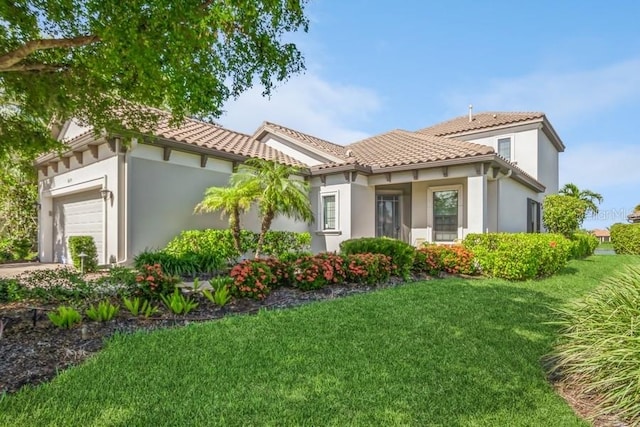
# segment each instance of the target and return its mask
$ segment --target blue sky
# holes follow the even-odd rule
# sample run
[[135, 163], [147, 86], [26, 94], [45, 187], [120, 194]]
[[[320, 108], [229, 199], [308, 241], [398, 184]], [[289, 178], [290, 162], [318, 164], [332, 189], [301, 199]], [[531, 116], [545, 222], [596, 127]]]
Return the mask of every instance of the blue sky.
[[280, 85], [269, 99], [261, 98], [261, 88], [254, 88], [226, 105], [227, 112], [219, 121], [227, 127], [251, 133], [266, 119], [340, 143], [346, 143], [396, 128], [414, 130], [467, 113], [468, 104], [473, 104], [475, 111], [544, 111], [568, 148], [561, 156], [560, 183], [573, 182], [580, 187], [600, 192], [604, 197], [600, 215], [585, 222], [586, 228], [604, 228], [616, 222], [624, 222], [628, 213], [640, 202], [640, 142], [638, 129], [640, 117], [640, 2], [628, 0], [605, 2], [592, 0], [519, 2], [509, 1], [455, 1], [455, 7], [448, 1], [403, 1], [395, 3], [358, 0], [315, 0], [308, 5], [307, 14], [311, 20], [309, 32], [294, 35], [293, 39], [305, 55], [307, 71]]

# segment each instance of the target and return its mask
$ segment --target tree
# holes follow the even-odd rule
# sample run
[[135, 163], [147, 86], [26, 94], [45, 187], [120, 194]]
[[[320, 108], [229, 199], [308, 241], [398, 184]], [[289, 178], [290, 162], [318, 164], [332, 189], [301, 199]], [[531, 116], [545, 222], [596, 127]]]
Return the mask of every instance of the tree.
[[543, 202], [543, 223], [545, 227], [549, 232], [562, 234], [568, 237], [577, 231], [584, 221], [588, 207], [587, 202], [581, 199], [573, 197], [568, 197], [565, 195], [554, 194], [546, 196]]
[[260, 159], [249, 159], [244, 164], [240, 165], [237, 172], [232, 175], [230, 181], [232, 186], [242, 188], [259, 188], [258, 203], [261, 221], [261, 227], [255, 254], [256, 259], [260, 256], [265, 236], [276, 216], [281, 215], [298, 220], [312, 222], [314, 218], [309, 198], [309, 184], [305, 181], [297, 179], [292, 179], [292, 175], [300, 172], [298, 168]]
[[14, 157], [11, 164], [0, 169], [0, 253], [4, 251], [11, 254], [12, 259], [25, 259], [29, 253], [36, 249], [36, 240], [38, 223], [36, 202], [38, 197], [37, 182], [35, 171], [29, 158], [22, 158]]
[[229, 216], [229, 226], [232, 232], [234, 242], [234, 246], [239, 255], [242, 253], [241, 244], [241, 227], [240, 218], [241, 214], [249, 210], [252, 203], [258, 198], [260, 188], [253, 183], [251, 185], [240, 187], [211, 187], [206, 190], [204, 199], [195, 207], [195, 213], [208, 213], [220, 211], [222, 216]]
[[299, 30], [308, 31], [308, 21], [303, 11], [307, 0], [250, 0], [242, 1], [196, 0], [177, 1], [173, 0], [23, 0], [0, 2], [0, 133], [3, 141], [0, 145], [0, 159], [12, 152], [48, 152], [56, 143], [47, 127], [74, 117], [98, 130], [137, 131], [148, 129], [159, 117], [153, 109], [139, 109], [140, 105], [170, 109], [175, 124], [187, 116], [204, 119], [219, 115], [224, 101], [239, 94], [259, 80], [267, 95], [275, 84], [304, 69], [302, 55], [294, 44], [282, 40], [288, 34]]
[[571, 183], [566, 183], [563, 187], [558, 193], [570, 197], [576, 198], [585, 202], [587, 207], [586, 214], [591, 213], [594, 215], [598, 214], [599, 210], [595, 202], [602, 203], [603, 199], [602, 195], [598, 193], [588, 190], [580, 190], [575, 184]]

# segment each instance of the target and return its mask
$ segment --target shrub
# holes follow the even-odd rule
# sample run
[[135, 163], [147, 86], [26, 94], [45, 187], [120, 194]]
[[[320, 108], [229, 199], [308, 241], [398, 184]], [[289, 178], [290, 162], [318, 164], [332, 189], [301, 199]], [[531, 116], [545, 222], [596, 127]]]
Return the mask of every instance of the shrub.
[[18, 280], [13, 278], [0, 278], [0, 302], [10, 302], [19, 301], [23, 299], [25, 295], [25, 290]]
[[93, 290], [96, 295], [101, 296], [128, 296], [134, 293], [137, 289], [137, 285], [136, 278], [138, 273], [134, 270], [130, 268], [120, 266], [116, 266], [109, 269], [106, 275], [100, 277], [93, 282]]
[[389, 256], [382, 254], [364, 253], [347, 255], [345, 259], [345, 269], [346, 281], [350, 283], [367, 284], [375, 284], [387, 282], [391, 275], [393, 269], [393, 265]]
[[577, 232], [569, 236], [572, 244], [570, 257], [573, 259], [579, 259], [587, 257], [592, 255], [599, 244], [599, 240], [594, 236], [590, 234], [582, 232]]
[[156, 264], [152, 265], [144, 265], [140, 268], [140, 272], [136, 277], [136, 282], [140, 293], [150, 298], [156, 299], [173, 292], [177, 285], [180, 281], [177, 277], [164, 274], [164, 273], [160, 264]]
[[[98, 265], [97, 250], [93, 236], [71, 236], [68, 241], [70, 253], [74, 267], [80, 270], [83, 266], [83, 272], [96, 272]], [[82, 257], [78, 256], [83, 253], [86, 255], [83, 262]]]
[[610, 230], [612, 242], [616, 254], [625, 254], [640, 255], [640, 223], [630, 224], [624, 224], [618, 223], [611, 226]]
[[562, 328], [555, 351], [556, 369], [564, 376], [578, 383], [585, 394], [595, 394], [601, 397], [600, 413], [616, 413], [629, 421], [629, 425], [638, 425], [640, 421], [640, 361], [640, 340], [638, 340], [638, 328], [640, 300], [640, 265], [634, 265], [605, 280], [602, 285], [588, 295], [582, 300], [566, 307], [559, 312], [560, 318], [558, 322]]
[[471, 275], [477, 273], [477, 267], [473, 253], [462, 245], [444, 245], [428, 244], [416, 250], [416, 257], [414, 263], [414, 271], [423, 272], [436, 277], [440, 272], [445, 272], [451, 274], [464, 274]]
[[307, 256], [299, 258], [293, 265], [293, 270], [292, 285], [300, 289], [305, 290], [318, 289], [330, 284], [339, 284], [344, 282], [346, 278], [346, 273], [343, 266], [344, 260], [341, 256], [330, 253], [326, 253], [313, 256]]
[[364, 238], [352, 239], [344, 241], [340, 244], [341, 252], [346, 255], [361, 253], [368, 253], [381, 254], [389, 256], [393, 265], [392, 270], [392, 274], [407, 279], [413, 266], [415, 254], [415, 249], [410, 245], [402, 241], [382, 237], [384, 238]]
[[585, 219], [587, 210], [587, 203], [583, 200], [573, 197], [557, 194], [546, 196], [543, 202], [543, 213], [542, 218], [545, 228], [552, 233], [558, 233], [568, 237], [579, 229]]
[[247, 297], [255, 299], [264, 299], [270, 292], [270, 287], [277, 283], [277, 279], [267, 264], [261, 260], [246, 260], [241, 262], [231, 269], [230, 276], [235, 280], [231, 290], [234, 295], [241, 297]]
[[146, 265], [153, 265], [157, 264], [161, 265], [162, 270], [164, 274], [175, 276], [191, 276], [195, 275], [198, 269], [198, 260], [192, 255], [187, 255], [179, 257], [162, 250], [153, 251], [151, 250], [145, 250], [134, 257], [134, 265], [136, 269], [140, 270]]
[[465, 247], [473, 252], [483, 273], [490, 276], [513, 280], [522, 280], [552, 275], [565, 266], [571, 252], [571, 242], [560, 234], [536, 233], [489, 233], [485, 234], [468, 234], [463, 243]]
[[[301, 233], [288, 231], [274, 231], [270, 230], [265, 235], [263, 246], [261, 252], [263, 255], [276, 257], [279, 258], [288, 253], [292, 253], [297, 254], [309, 250], [311, 242], [311, 235], [306, 232]], [[255, 242], [251, 247], [251, 249], [255, 249], [257, 242], [257, 237]]]
[[270, 269], [272, 273], [275, 277], [275, 281], [270, 286], [272, 289], [276, 287], [285, 286], [292, 286], [293, 271], [293, 267], [296, 260], [303, 256], [299, 256], [292, 260], [284, 261], [280, 259], [272, 258], [268, 258], [260, 260], [265, 263]]

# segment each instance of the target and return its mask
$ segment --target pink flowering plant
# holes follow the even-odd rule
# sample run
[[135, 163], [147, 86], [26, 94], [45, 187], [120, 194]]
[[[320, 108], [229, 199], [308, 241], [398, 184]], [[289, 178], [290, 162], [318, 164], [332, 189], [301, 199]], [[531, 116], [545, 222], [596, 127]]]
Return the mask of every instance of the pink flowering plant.
[[174, 290], [176, 285], [180, 282], [179, 278], [172, 276], [164, 275], [161, 264], [158, 263], [154, 264], [146, 264], [141, 267], [135, 279], [140, 294], [142, 294], [150, 298], [159, 299], [161, 295], [166, 295], [172, 293]]
[[345, 269], [346, 275], [346, 280], [351, 283], [360, 284], [376, 284], [388, 281], [395, 266], [393, 265], [390, 257], [382, 254], [364, 253], [351, 254], [346, 257], [346, 265]]
[[269, 266], [264, 260], [245, 260], [234, 266], [230, 273], [230, 277], [235, 280], [231, 288], [233, 295], [240, 297], [246, 297], [261, 300], [265, 299], [270, 292], [271, 287], [277, 284], [277, 277], [274, 275]]
[[327, 285], [343, 283], [346, 277], [343, 266], [344, 260], [341, 256], [331, 253], [325, 253], [312, 256], [303, 256], [296, 260], [293, 265], [293, 273], [292, 282], [293, 286], [303, 290], [319, 289]]

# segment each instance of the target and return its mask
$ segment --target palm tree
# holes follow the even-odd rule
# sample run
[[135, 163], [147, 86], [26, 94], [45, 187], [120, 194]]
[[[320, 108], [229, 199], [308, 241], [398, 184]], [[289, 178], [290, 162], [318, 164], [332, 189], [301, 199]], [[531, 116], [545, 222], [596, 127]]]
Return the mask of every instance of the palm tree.
[[254, 184], [241, 187], [210, 187], [205, 192], [205, 196], [201, 202], [197, 204], [194, 210], [195, 213], [207, 213], [220, 211], [222, 217], [229, 216], [229, 224], [232, 234], [234, 242], [234, 246], [238, 253], [242, 254], [241, 245], [241, 236], [240, 215], [248, 210], [259, 195], [259, 188]]
[[568, 183], [563, 186], [559, 193], [567, 196], [576, 198], [585, 202], [586, 208], [586, 212], [590, 212], [594, 215], [598, 214], [599, 210], [595, 202], [602, 203], [603, 199], [602, 195], [598, 193], [588, 190], [580, 190], [574, 183]]
[[301, 171], [297, 168], [261, 159], [249, 159], [244, 164], [239, 166], [238, 171], [231, 176], [230, 182], [232, 186], [242, 188], [247, 187], [252, 188], [259, 187], [258, 202], [261, 220], [261, 229], [254, 257], [259, 258], [265, 236], [276, 216], [281, 215], [298, 220], [312, 222], [314, 218], [309, 198], [309, 184], [302, 180], [290, 178]]

